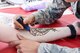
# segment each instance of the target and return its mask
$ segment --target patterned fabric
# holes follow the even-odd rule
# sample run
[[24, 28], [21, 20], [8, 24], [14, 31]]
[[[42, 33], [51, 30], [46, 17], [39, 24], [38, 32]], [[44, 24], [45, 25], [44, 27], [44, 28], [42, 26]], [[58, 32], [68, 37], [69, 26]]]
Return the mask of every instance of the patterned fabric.
[[74, 48], [64, 47], [54, 44], [42, 43], [41, 43], [38, 49], [38, 53], [80, 53], [80, 48]]
[[72, 2], [71, 5], [72, 9], [75, 15], [77, 11], [77, 3], [80, 1], [75, 1], [77, 2]]
[[38, 12], [33, 13], [33, 14], [35, 17], [35, 23], [42, 24], [49, 24], [53, 23], [53, 22], [61, 17], [63, 13], [70, 5], [70, 3], [68, 3], [63, 0], [53, 0], [53, 1], [48, 3], [46, 8], [38, 11]]
[[74, 14], [77, 12], [77, 4], [79, 1], [68, 3], [63, 0], [54, 0], [51, 2], [49, 2], [46, 8], [42, 10], [40, 10], [37, 12], [33, 13], [33, 14], [35, 17], [35, 23], [42, 24], [50, 24], [54, 22], [54, 21], [59, 19], [62, 15], [65, 10], [70, 6], [72, 7]]

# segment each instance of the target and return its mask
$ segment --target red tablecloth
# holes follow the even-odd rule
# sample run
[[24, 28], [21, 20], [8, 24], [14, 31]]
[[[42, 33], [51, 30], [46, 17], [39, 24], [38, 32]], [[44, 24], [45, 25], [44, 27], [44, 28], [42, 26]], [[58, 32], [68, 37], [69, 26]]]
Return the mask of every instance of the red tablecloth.
[[[47, 26], [45, 25], [39, 25], [35, 27], [55, 27], [66, 26], [66, 25], [71, 23], [75, 21], [76, 20], [78, 19], [73, 15], [71, 14], [69, 15], [65, 15], [60, 18], [57, 22]], [[68, 38], [58, 40], [56, 41], [48, 42], [51, 43], [53, 44], [53, 43], [64, 46], [73, 47], [80, 47], [80, 37], [79, 37], [75, 39], [66, 39]], [[1, 9], [0, 12], [11, 13], [16, 14], [20, 14], [27, 15], [33, 12], [28, 12], [23, 10], [19, 8], [10, 8], [8, 9]], [[8, 48], [10, 47], [6, 48], [0, 51], [0, 53], [16, 53], [16, 49], [14, 48]], [[3, 48], [1, 46], [5, 46], [6, 44], [1, 43], [3, 44], [0, 43], [0, 48]]]

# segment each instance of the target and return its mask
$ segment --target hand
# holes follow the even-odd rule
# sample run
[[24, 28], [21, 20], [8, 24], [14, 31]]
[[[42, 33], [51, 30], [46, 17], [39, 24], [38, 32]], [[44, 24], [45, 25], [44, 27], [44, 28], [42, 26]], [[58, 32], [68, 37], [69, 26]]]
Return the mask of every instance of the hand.
[[[21, 16], [24, 18], [23, 22], [24, 24], [28, 24], [32, 25], [33, 21], [34, 23], [35, 17], [32, 15], [28, 15], [30, 16], [25, 17], [27, 16]], [[18, 22], [16, 20], [17, 17], [20, 16], [20, 15], [16, 16], [15, 15], [14, 24], [15, 28], [18, 29], [16, 28], [20, 29], [24, 29], [22, 25]]]
[[35, 16], [31, 14], [32, 15], [27, 16], [24, 20], [24, 22], [23, 20], [24, 24], [28, 24], [32, 25], [35, 20]]
[[[24, 27], [17, 21], [15, 20], [20, 16], [22, 15], [16, 15], [14, 18], [14, 27], [17, 29], [24, 29]], [[27, 16], [22, 16], [22, 18], [25, 18]]]
[[30, 40], [28, 40], [22, 36], [20, 35], [18, 35], [18, 38], [21, 40], [13, 41], [9, 44], [14, 46], [15, 45], [17, 49], [18, 49], [20, 53], [37, 53], [37, 50], [40, 44], [40, 43]]

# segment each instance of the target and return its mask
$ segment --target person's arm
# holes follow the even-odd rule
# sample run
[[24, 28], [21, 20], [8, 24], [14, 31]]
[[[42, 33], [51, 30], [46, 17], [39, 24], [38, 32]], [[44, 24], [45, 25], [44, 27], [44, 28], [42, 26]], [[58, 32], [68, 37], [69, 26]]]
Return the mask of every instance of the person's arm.
[[70, 29], [67, 27], [60, 27], [56, 28], [32, 28], [30, 32], [31, 36], [26, 36], [26, 38], [32, 40], [40, 42], [46, 42], [56, 40], [67, 37], [71, 35]]
[[[70, 34], [70, 29], [67, 27], [60, 27], [58, 28], [31, 28], [30, 33], [27, 31], [21, 31], [22, 34], [23, 32], [23, 35], [21, 36], [23, 36], [27, 39], [28, 39], [41, 42], [46, 42], [55, 40], [69, 36], [70, 36], [71, 32]], [[9, 27], [10, 26], [0, 25], [0, 41], [6, 42], [15, 41], [13, 40], [18, 40], [17, 36], [16, 35], [20, 33], [20, 32], [13, 28]]]
[[[40, 42], [45, 42], [57, 40], [63, 38], [71, 36], [71, 32], [70, 28], [66, 26], [67, 27], [63, 27], [51, 28], [31, 28], [30, 33], [30, 35], [26, 36], [25, 34], [24, 37], [26, 37], [28, 39]], [[74, 28], [76, 30], [76, 35], [80, 35], [80, 29], [79, 31], [80, 27], [80, 26], [78, 28], [78, 24], [79, 26], [80, 24], [80, 22], [75, 22], [72, 24]], [[73, 31], [75, 30], [73, 30], [71, 30]], [[75, 33], [75, 32], [74, 32], [74, 33]]]
[[[22, 31], [21, 33], [23, 33], [24, 35], [21, 35], [24, 36], [26, 39], [29, 39], [29, 40], [39, 41], [39, 42], [48, 42], [48, 41], [53, 41], [53, 40], [56, 40], [61, 38], [64, 38], [64, 37], [70, 36], [71, 33], [70, 33], [70, 29], [68, 27], [59, 27], [59, 28], [31, 28], [31, 30], [30, 33], [26, 31], [25, 32]], [[10, 42], [10, 41], [18, 40], [17, 36], [16, 35], [19, 34], [19, 31], [16, 30], [17, 30], [8, 26], [5, 26], [5, 25], [0, 25], [0, 41], [2, 41], [2, 42]], [[25, 34], [24, 33], [25, 33]]]
[[[46, 8], [32, 13], [32, 14], [25, 16], [24, 21], [23, 20], [24, 24], [36, 25], [34, 24], [49, 24], [53, 23], [60, 18], [65, 10], [70, 6], [71, 6], [70, 3], [68, 3], [63, 0], [53, 0], [52, 2], [48, 2], [46, 5]], [[14, 28], [18, 28], [17, 27], [21, 29], [23, 29], [23, 28], [15, 19], [15, 23], [14, 21], [16, 27]], [[16, 19], [18, 17], [17, 15]]]
[[38, 53], [79, 53], [80, 52], [80, 48], [74, 48], [64, 47], [54, 44], [45, 43], [41, 43], [39, 47], [38, 48]]
[[[27, 19], [25, 18], [24, 22], [26, 24], [26, 23], [30, 23], [28, 21], [32, 19], [32, 17], [34, 17], [33, 21], [34, 20], [34, 23], [33, 22], [31, 22], [32, 24], [37, 23], [37, 24], [50, 24], [53, 23], [56, 20], [58, 20], [62, 15], [65, 10], [70, 6], [70, 3], [65, 2], [64, 0], [54, 0], [51, 2], [47, 4], [47, 7], [44, 9], [43, 10], [40, 10], [31, 14], [29, 17], [27, 17]], [[31, 18], [31, 19], [28, 18]], [[28, 20], [27, 19], [28, 19]]]
[[35, 41], [27, 40], [23, 37], [22, 36], [18, 36], [20, 40], [10, 42], [11, 47], [12, 46], [16, 46], [17, 50], [18, 53], [22, 52], [20, 53], [27, 53], [25, 52], [30, 53], [79, 53], [80, 52], [80, 48], [72, 48], [61, 46], [54, 44], [44, 43], [40, 43]]
[[[30, 32], [30, 33], [27, 31], [25, 31], [25, 34], [24, 34], [23, 30], [21, 33], [23, 33], [24, 35], [21, 36], [23, 36], [27, 39], [36, 41], [41, 42], [46, 42], [55, 40], [63, 38], [70, 36], [71, 36], [71, 32], [69, 27], [61, 27], [57, 28], [32, 28]], [[13, 40], [18, 40], [17, 36], [18, 32], [19, 34], [20, 32], [16, 30], [15, 29], [8, 26], [2, 25], [0, 25], [0, 41], [6, 42], [15, 41]], [[73, 25], [76, 31], [76, 35], [80, 35], [80, 22], [75, 22], [71, 25]]]

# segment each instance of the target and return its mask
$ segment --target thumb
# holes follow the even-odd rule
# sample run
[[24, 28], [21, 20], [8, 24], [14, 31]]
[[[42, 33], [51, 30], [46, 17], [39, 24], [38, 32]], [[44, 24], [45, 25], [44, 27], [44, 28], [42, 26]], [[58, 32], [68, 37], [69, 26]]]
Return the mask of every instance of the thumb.
[[23, 36], [19, 34], [17, 34], [18, 39], [21, 40], [25, 40], [27, 39]]

